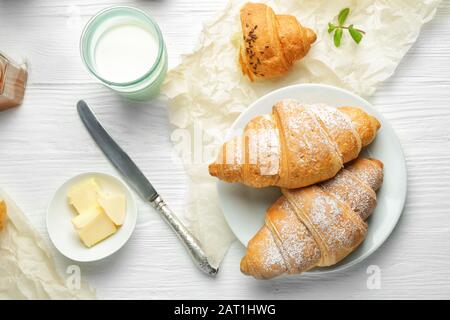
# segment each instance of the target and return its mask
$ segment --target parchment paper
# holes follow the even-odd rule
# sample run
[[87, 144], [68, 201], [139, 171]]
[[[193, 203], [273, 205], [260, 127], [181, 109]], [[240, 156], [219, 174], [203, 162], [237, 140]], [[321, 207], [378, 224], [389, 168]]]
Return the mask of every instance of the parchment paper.
[[80, 287], [75, 287], [71, 288], [67, 285], [66, 280], [59, 275], [50, 252], [40, 236], [31, 226], [24, 215], [11, 198], [5, 192], [0, 189], [0, 199], [4, 200], [8, 208], [8, 217], [6, 228], [0, 231], [0, 299], [95, 299], [94, 291], [88, 287], [86, 283], [80, 282]]
[[[208, 175], [207, 167], [227, 130], [240, 113], [252, 102], [261, 96], [275, 89], [297, 83], [324, 83], [344, 88], [366, 97], [372, 95], [380, 83], [390, 77], [405, 54], [417, 38], [423, 24], [432, 20], [440, 0], [360, 0], [356, 1], [298, 0], [260, 1], [270, 4], [276, 13], [287, 13], [295, 15], [302, 24], [315, 30], [319, 38], [306, 58], [296, 63], [294, 70], [279, 80], [252, 83], [243, 77], [237, 62], [237, 40], [240, 32], [239, 9], [245, 1], [233, 0], [215, 21], [205, 26], [201, 35], [199, 47], [191, 54], [185, 56], [179, 66], [170, 71], [161, 91], [168, 96], [170, 103], [170, 120], [176, 129], [172, 135], [176, 150], [180, 153], [190, 180], [186, 215], [193, 233], [198, 237], [211, 260], [216, 266], [220, 263], [234, 238], [227, 225], [218, 205], [214, 179]], [[336, 21], [336, 16], [344, 7], [351, 7], [351, 13], [346, 21], [368, 32], [358, 46], [346, 33], [340, 48], [335, 48], [331, 37], [327, 31], [327, 22]]]

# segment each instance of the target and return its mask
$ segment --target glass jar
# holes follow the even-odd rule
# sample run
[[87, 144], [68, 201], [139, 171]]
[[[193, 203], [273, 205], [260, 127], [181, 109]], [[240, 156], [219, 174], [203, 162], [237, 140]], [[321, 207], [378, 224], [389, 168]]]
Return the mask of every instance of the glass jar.
[[28, 74], [27, 69], [25, 64], [20, 65], [10, 59], [5, 55], [0, 52], [0, 111], [5, 110], [9, 108], [15, 107], [21, 104], [23, 100], [27, 81]]
[[127, 98], [137, 100], [147, 100], [157, 94], [167, 72], [167, 50], [160, 29], [151, 17], [143, 11], [132, 7], [124, 6], [115, 6], [104, 10], [95, 15], [87, 24], [82, 34], [80, 44], [81, 57], [88, 70], [102, 83], [109, 88]]

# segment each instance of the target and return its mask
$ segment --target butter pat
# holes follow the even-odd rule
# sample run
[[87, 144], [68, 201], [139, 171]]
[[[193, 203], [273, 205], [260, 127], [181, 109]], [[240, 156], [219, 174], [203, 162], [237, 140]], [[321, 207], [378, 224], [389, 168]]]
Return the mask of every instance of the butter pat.
[[7, 214], [7, 210], [6, 203], [2, 200], [0, 198], [0, 231], [4, 228], [6, 224]]
[[93, 208], [98, 207], [98, 198], [101, 192], [101, 190], [95, 179], [89, 179], [79, 183], [75, 185], [70, 189], [68, 194], [69, 202], [77, 211], [80, 214], [90, 211]]
[[124, 223], [125, 218], [126, 214], [126, 200], [125, 195], [121, 194], [106, 194], [101, 196], [98, 200], [100, 205], [104, 210], [107, 216], [113, 221], [115, 225], [120, 226]]
[[86, 211], [82, 214], [78, 215], [72, 219], [72, 223], [76, 230], [77, 229], [82, 229], [92, 221], [92, 217], [100, 213], [102, 213], [102, 209], [99, 207], [94, 207]]
[[82, 241], [87, 247], [91, 247], [115, 233], [117, 229], [113, 222], [108, 217], [101, 208], [94, 208], [79, 215], [71, 220], [79, 236]]
[[72, 223], [81, 240], [87, 247], [91, 247], [115, 233], [120, 226], [124, 223], [126, 212], [126, 199], [124, 194], [115, 194], [103, 193], [100, 186], [94, 178], [86, 179], [74, 185], [69, 189], [68, 196], [69, 202], [76, 210], [78, 215], [72, 219]]

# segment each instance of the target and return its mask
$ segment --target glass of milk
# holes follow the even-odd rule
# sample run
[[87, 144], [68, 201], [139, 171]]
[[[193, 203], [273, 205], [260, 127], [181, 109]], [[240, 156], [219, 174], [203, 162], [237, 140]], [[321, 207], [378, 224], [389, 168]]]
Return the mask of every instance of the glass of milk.
[[87, 24], [82, 34], [80, 48], [82, 59], [87, 68], [98, 80], [111, 89], [128, 98], [136, 100], [146, 100], [157, 94], [167, 71], [167, 54], [165, 44], [159, 27], [150, 16], [143, 11], [135, 8], [124, 6], [115, 6], [104, 10], [95, 15]]

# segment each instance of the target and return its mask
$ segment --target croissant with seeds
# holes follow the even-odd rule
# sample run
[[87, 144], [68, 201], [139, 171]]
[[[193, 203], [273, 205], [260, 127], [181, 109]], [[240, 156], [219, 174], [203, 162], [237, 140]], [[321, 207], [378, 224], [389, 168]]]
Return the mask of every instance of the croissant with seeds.
[[293, 15], [276, 15], [270, 7], [264, 4], [258, 3], [247, 3], [242, 8], [240, 12], [240, 17], [243, 35], [240, 49], [239, 60], [243, 74], [248, 76], [252, 82], [256, 78], [271, 78], [278, 77], [288, 72], [297, 60], [302, 59], [309, 51], [311, 46], [316, 40], [316, 34], [311, 29], [303, 27]]

